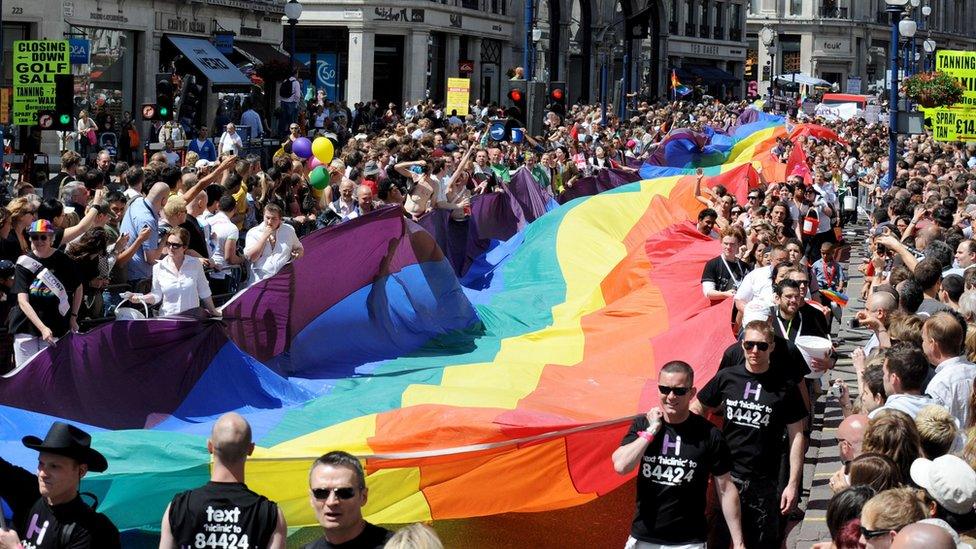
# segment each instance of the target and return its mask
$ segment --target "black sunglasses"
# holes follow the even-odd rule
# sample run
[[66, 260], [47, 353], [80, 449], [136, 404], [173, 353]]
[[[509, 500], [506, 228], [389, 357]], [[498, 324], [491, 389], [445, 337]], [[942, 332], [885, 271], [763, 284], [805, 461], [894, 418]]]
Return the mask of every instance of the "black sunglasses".
[[183, 243], [177, 243], [169, 242], [168, 240], [167, 245], [171, 248], [181, 248], [185, 246]]
[[902, 528], [895, 529], [887, 528], [889, 529], [869, 530], [863, 526], [858, 527], [862, 536], [866, 539], [871, 539], [883, 536], [893, 531], [898, 531]]
[[47, 241], [49, 237], [47, 234], [30, 234], [29, 237], [31, 241]]
[[743, 347], [747, 350], [751, 350], [754, 348], [758, 348], [758, 350], [764, 352], [769, 349], [769, 343], [767, 342], [747, 341], [743, 341]]
[[748, 199], [751, 200], [759, 199], [759, 196], [748, 196]]
[[661, 394], [667, 396], [673, 392], [676, 396], [685, 396], [691, 389], [687, 387], [671, 387], [667, 386], [659, 385], [659, 390]]
[[356, 493], [355, 488], [351, 487], [344, 487], [340, 488], [316, 488], [311, 490], [314, 498], [318, 500], [327, 500], [333, 492], [339, 500], [347, 500], [353, 498]]

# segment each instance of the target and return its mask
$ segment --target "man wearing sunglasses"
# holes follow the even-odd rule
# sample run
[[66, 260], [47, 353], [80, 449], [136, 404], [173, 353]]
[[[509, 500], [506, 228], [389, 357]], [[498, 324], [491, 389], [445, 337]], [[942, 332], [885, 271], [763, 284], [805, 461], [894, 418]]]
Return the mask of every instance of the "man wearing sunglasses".
[[[798, 501], [803, 461], [804, 442], [803, 427], [807, 412], [795, 379], [791, 379], [782, 368], [771, 368], [770, 356], [775, 346], [773, 329], [767, 321], [757, 320], [746, 324], [741, 345], [746, 358], [744, 366], [737, 364], [719, 371], [698, 394], [698, 402], [692, 406], [692, 411], [704, 415], [724, 409], [723, 433], [732, 453], [732, 480], [739, 489], [744, 539], [748, 547], [779, 547], [781, 539], [780, 515], [789, 513]], [[789, 480], [781, 495], [777, 491], [784, 430], [788, 432], [789, 452]], [[716, 537], [710, 545], [720, 547], [729, 545], [728, 535], [717, 524]]]
[[724, 516], [736, 548], [744, 548], [740, 519], [739, 494], [730, 477], [731, 459], [729, 449], [718, 429], [702, 417], [690, 412], [689, 406], [696, 393], [693, 383], [694, 371], [686, 362], [672, 361], [662, 367], [658, 382], [660, 405], [635, 419], [612, 458], [617, 474], [627, 474], [639, 465], [637, 477], [637, 507], [626, 549], [643, 549], [676, 547], [704, 549], [707, 535], [706, 514], [706, 497], [709, 475], [714, 476]]
[[311, 504], [317, 518], [324, 531], [324, 537], [304, 546], [303, 549], [329, 549], [334, 547], [381, 548], [392, 535], [390, 531], [365, 521], [362, 515], [362, 508], [367, 502], [368, 489], [365, 483], [365, 476], [362, 466], [357, 458], [343, 451], [333, 451], [322, 456], [313, 463], [309, 478]]
[[207, 448], [214, 458], [210, 482], [199, 488], [177, 494], [164, 512], [161, 523], [160, 549], [221, 546], [232, 547], [257, 547], [273, 549], [285, 549], [287, 542], [287, 525], [283, 513], [274, 502], [248, 489], [245, 483], [245, 462], [254, 450], [250, 425], [242, 416], [232, 412], [220, 417], [214, 424]]

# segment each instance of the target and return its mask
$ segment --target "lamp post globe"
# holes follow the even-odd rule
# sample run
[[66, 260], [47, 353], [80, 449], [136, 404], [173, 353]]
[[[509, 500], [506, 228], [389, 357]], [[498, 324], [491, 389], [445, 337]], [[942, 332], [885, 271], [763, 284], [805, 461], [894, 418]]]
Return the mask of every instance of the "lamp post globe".
[[303, 11], [302, 4], [295, 0], [289, 0], [284, 7], [284, 12], [289, 24], [292, 25], [296, 25], [301, 16]]

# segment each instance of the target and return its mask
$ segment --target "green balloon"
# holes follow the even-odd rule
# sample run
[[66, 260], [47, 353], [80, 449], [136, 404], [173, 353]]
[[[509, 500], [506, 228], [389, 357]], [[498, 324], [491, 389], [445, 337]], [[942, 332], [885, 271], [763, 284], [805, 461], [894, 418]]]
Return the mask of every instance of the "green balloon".
[[310, 172], [309, 179], [312, 187], [318, 190], [322, 190], [329, 185], [330, 181], [329, 172], [324, 167], [320, 166]]

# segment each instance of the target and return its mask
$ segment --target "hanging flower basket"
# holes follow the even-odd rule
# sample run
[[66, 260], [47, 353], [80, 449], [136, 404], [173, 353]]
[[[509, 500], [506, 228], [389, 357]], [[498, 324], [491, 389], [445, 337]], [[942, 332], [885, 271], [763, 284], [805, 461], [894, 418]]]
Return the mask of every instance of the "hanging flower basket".
[[962, 100], [964, 89], [958, 81], [944, 72], [927, 72], [913, 75], [903, 80], [902, 91], [910, 100], [923, 106], [929, 108], [953, 105]]

